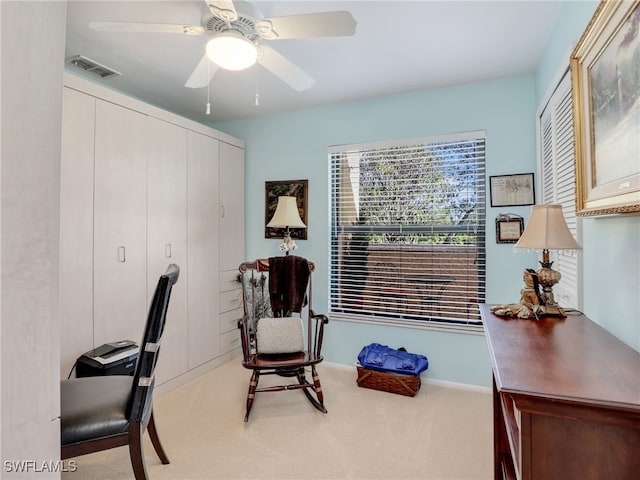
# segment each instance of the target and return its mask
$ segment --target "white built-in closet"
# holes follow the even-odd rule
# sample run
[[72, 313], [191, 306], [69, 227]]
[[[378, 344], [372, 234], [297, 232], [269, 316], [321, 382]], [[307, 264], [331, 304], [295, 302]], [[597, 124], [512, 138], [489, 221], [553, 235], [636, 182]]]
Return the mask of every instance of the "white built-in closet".
[[181, 267], [180, 280], [173, 290], [157, 373], [157, 382], [169, 387], [214, 367], [234, 354], [239, 344], [239, 335], [235, 327], [239, 314], [238, 283], [233, 281], [237, 267], [244, 258], [244, 145], [242, 141], [207, 127], [143, 103], [74, 76], [64, 77], [61, 192], [61, 273], [60, 277], [61, 341], [61, 375], [66, 378], [79, 354], [105, 343], [125, 339], [140, 341], [149, 303], [158, 278], [172, 262]]

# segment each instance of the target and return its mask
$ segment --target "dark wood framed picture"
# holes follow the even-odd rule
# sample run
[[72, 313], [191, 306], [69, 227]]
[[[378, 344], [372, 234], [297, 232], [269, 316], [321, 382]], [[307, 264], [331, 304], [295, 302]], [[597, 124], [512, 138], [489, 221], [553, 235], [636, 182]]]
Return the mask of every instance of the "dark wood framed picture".
[[516, 243], [520, 238], [524, 230], [524, 222], [522, 217], [511, 214], [499, 215], [496, 219], [496, 243]]
[[265, 181], [265, 238], [283, 238], [285, 233], [285, 228], [272, 228], [266, 226], [274, 215], [277, 205], [279, 196], [291, 196], [296, 197], [298, 210], [301, 218], [307, 228], [290, 228], [291, 238], [295, 240], [306, 240], [309, 227], [307, 216], [308, 180], [292, 180], [270, 181]]
[[513, 206], [522, 206], [535, 204], [535, 194], [534, 173], [526, 173], [524, 174], [518, 174], [494, 176], [490, 176], [490, 195], [492, 207]]

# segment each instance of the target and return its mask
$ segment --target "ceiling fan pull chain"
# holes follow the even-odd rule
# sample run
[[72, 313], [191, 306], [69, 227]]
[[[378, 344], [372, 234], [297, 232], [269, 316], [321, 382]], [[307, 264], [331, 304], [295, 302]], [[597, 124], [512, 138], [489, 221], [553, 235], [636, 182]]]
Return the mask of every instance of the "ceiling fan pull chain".
[[256, 91], [255, 96], [254, 105], [256, 108], [260, 106], [260, 92], [259, 94], [260, 86], [260, 72], [256, 70], [255, 74], [256, 84]]
[[209, 80], [207, 84], [207, 98], [206, 111], [206, 115], [210, 115], [211, 114], [210, 101], [210, 80], [211, 76], [210, 75], [210, 61], [208, 61], [207, 64], [207, 78], [209, 78]]

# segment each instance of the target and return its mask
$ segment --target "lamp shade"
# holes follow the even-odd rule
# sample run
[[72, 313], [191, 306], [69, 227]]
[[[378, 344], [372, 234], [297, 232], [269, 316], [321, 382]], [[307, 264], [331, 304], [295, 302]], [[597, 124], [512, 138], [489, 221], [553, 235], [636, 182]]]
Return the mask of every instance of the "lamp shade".
[[534, 205], [527, 225], [522, 235], [513, 248], [534, 249], [561, 250], [576, 250], [581, 248], [569, 230], [564, 217], [561, 205]]
[[229, 70], [242, 70], [251, 66], [257, 61], [257, 50], [255, 46], [240, 33], [232, 30], [229, 30], [216, 35], [208, 41], [206, 48], [206, 53], [210, 60], [222, 68]]
[[293, 228], [307, 228], [300, 217], [298, 210], [296, 197], [290, 196], [278, 196], [278, 202], [275, 213], [270, 221], [267, 225], [267, 227], [278, 228], [284, 228], [288, 227]]

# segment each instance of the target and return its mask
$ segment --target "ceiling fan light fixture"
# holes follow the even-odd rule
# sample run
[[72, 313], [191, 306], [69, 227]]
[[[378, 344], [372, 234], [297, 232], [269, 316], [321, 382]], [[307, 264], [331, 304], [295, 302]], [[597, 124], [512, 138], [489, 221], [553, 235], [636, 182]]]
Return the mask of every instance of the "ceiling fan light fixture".
[[255, 45], [245, 38], [241, 33], [231, 30], [217, 34], [209, 40], [206, 46], [206, 52], [209, 59], [220, 67], [229, 70], [243, 70], [253, 65], [257, 61], [258, 53]]

